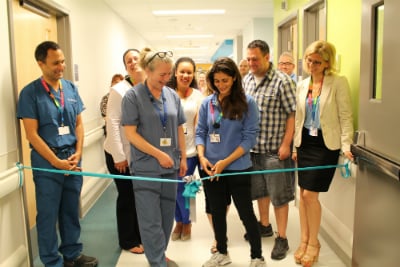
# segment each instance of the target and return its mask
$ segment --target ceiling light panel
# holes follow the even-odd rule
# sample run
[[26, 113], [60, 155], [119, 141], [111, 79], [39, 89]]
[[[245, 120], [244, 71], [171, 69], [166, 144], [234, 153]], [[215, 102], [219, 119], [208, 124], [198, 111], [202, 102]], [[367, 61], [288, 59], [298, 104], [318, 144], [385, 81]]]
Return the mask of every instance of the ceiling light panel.
[[213, 38], [213, 35], [211, 34], [197, 34], [195, 35], [167, 35], [166, 38], [169, 39], [200, 39], [209, 38]]
[[192, 10], [158, 10], [152, 11], [153, 15], [158, 16], [180, 15], [218, 15], [225, 14], [225, 10], [223, 9], [196, 9]]

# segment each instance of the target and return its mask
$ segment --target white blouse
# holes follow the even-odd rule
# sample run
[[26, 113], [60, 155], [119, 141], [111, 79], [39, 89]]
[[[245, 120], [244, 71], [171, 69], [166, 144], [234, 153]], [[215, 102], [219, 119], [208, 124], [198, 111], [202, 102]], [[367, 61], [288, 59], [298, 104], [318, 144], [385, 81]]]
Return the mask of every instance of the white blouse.
[[186, 123], [183, 126], [185, 133], [186, 154], [187, 158], [196, 156], [197, 152], [195, 144], [195, 135], [196, 117], [201, 104], [205, 96], [197, 89], [193, 89], [191, 95], [186, 98], [181, 98], [181, 101], [186, 119]]
[[130, 163], [130, 146], [129, 142], [125, 136], [123, 127], [120, 122], [122, 114], [121, 107], [122, 99], [128, 90], [129, 90], [133, 87], [128, 81], [124, 80], [111, 87], [107, 105], [106, 124], [106, 129], [107, 135], [104, 144], [104, 149], [107, 153], [111, 154], [115, 163], [121, 162], [126, 160]]

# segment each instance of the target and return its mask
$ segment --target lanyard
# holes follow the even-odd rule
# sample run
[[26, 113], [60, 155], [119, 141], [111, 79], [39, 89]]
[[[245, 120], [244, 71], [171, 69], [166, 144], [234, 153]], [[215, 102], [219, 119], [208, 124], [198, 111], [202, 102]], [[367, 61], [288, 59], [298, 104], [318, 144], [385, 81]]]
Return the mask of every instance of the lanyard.
[[[320, 99], [320, 95], [317, 95], [319, 96], [313, 98], [312, 96], [313, 82], [311, 77], [310, 81], [307, 100], [309, 106], [311, 110], [312, 118], [312, 123], [314, 123], [315, 122], [317, 105], [319, 104]], [[323, 82], [324, 75], [321, 82], [321, 88], [322, 90]]]
[[134, 85], [133, 81], [132, 81], [130, 76], [128, 74], [125, 78], [125, 79], [131, 86], [135, 86]]
[[221, 119], [222, 119], [223, 113], [224, 112], [220, 112], [216, 120], [215, 121], [215, 116], [214, 107], [212, 103], [213, 101], [212, 99], [210, 102], [210, 112], [212, 117], [213, 125], [214, 128], [219, 128]]
[[148, 92], [150, 100], [157, 111], [158, 114], [164, 131], [166, 130], [167, 118], [167, 104], [164, 97], [164, 90], [162, 90], [163, 113], [154, 99], [153, 95], [151, 93], [148, 88], [146, 88]]
[[59, 84], [60, 88], [59, 87], [60, 93], [60, 99], [61, 103], [58, 102], [58, 101], [43, 78], [42, 76], [41, 81], [43, 86], [49, 96], [53, 101], [58, 110], [59, 110], [61, 119], [61, 126], [64, 126], [64, 117], [63, 115], [65, 102], [64, 104], [64, 94], [63, 92], [61, 80], [59, 80]]

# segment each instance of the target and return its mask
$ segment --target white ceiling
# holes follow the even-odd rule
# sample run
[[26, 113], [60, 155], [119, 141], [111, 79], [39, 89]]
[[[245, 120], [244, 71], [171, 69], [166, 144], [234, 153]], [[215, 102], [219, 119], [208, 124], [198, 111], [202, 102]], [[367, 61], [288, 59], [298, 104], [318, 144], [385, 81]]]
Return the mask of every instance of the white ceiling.
[[[150, 47], [157, 50], [170, 50], [174, 52], [175, 60], [181, 56], [190, 56], [198, 63], [208, 62], [223, 41], [227, 39], [235, 39], [238, 35], [242, 35], [242, 31], [249, 25], [253, 18], [263, 18], [272, 17], [273, 11], [273, 0], [183, 0], [102, 0], [138, 32], [148, 42]], [[152, 14], [152, 10], [181, 10], [184, 9], [226, 9], [225, 15], [179, 15], [158, 17]], [[197, 39], [193, 38], [189, 39], [167, 39], [166, 36], [179, 34], [212, 34], [212, 38]]]

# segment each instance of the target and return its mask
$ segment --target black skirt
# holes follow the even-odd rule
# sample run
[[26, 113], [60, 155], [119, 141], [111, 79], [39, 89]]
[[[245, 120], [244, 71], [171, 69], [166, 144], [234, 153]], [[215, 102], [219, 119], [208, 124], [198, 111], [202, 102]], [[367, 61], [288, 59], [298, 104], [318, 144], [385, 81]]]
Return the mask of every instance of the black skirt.
[[[303, 128], [301, 146], [297, 148], [297, 159], [298, 167], [301, 168], [314, 166], [335, 165], [338, 163], [339, 154], [340, 150], [329, 150], [326, 146], [324, 142], [321, 130], [318, 130], [318, 136], [309, 136], [309, 129]], [[325, 169], [298, 171], [298, 185], [302, 188], [310, 191], [319, 192], [327, 192], [332, 181], [336, 168], [329, 168]]]

